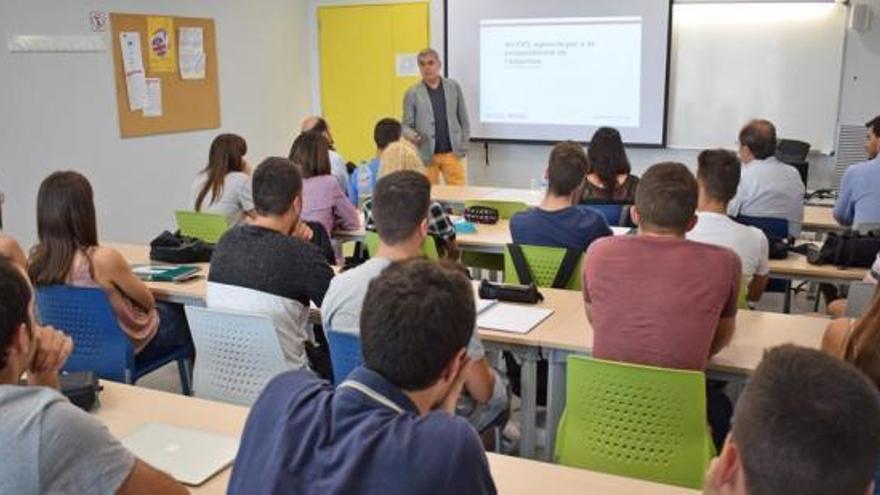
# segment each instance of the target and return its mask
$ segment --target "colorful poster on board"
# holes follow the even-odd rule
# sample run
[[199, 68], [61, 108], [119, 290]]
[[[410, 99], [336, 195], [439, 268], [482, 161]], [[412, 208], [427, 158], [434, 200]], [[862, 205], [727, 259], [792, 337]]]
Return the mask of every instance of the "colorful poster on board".
[[152, 16], [147, 18], [147, 31], [149, 60], [148, 69], [152, 73], [175, 72], [177, 66], [174, 33], [173, 18], [169, 17], [154, 17]]

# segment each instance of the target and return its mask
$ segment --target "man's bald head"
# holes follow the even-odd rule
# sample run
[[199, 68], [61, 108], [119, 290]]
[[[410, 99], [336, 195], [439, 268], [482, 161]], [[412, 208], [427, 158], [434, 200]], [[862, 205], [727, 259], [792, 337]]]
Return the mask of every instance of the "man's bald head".
[[741, 148], [745, 148], [752, 157], [761, 160], [774, 156], [776, 151], [777, 143], [776, 128], [770, 121], [762, 119], [756, 119], [751, 121], [743, 127], [739, 134], [739, 141]]

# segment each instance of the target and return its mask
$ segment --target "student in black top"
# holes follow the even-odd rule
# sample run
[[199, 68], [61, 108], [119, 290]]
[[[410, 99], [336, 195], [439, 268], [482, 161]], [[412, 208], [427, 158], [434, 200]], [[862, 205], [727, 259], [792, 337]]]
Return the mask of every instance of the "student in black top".
[[[320, 306], [334, 273], [316, 246], [299, 236], [303, 231], [300, 225], [302, 178], [297, 166], [285, 158], [267, 158], [256, 170], [253, 179], [254, 216], [247, 225], [233, 228], [220, 239], [213, 253], [207, 288], [207, 307], [263, 313], [271, 315], [287, 363], [293, 368], [311, 368], [326, 375], [326, 350], [323, 334], [313, 335], [308, 321], [310, 301]], [[323, 347], [322, 352], [316, 352], [315, 344]]]
[[634, 203], [635, 192], [639, 181], [638, 177], [631, 175], [631, 167], [620, 134], [616, 129], [608, 127], [598, 128], [591, 138], [587, 153], [589, 161], [587, 179], [582, 198], [584, 202], [593, 203], [623, 203], [630, 204]]

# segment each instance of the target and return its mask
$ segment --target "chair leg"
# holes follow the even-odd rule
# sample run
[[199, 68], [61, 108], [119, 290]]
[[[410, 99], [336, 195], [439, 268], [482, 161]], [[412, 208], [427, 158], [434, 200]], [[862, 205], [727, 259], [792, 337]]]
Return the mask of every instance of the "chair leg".
[[182, 393], [187, 396], [192, 396], [192, 364], [190, 359], [180, 359], [177, 361]]

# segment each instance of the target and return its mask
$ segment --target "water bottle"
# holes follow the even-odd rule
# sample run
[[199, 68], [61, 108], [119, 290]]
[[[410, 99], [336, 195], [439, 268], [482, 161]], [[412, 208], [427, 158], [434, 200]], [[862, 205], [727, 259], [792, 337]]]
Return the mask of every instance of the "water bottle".
[[372, 189], [373, 181], [372, 172], [368, 163], [363, 163], [359, 168], [357, 181], [358, 187], [358, 204], [363, 205], [365, 201], [371, 197], [373, 192]]

